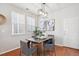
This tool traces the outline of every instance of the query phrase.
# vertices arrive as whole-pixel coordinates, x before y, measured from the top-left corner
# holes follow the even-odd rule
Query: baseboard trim
[[[66,47],[67,48],[79,50],[78,48],[75,48],[63,45],[59,44],[56,44],[54,45]]]
[[[79,50],[78,48],[69,47],[67,46],[62,46],[64,47],[72,49]]]
[[[55,45],[60,46],[65,46],[60,44],[55,44]]]
[[[1,55],[9,52],[20,48],[21,47],[19,47],[9,50],[5,51],[1,53],[0,54]]]

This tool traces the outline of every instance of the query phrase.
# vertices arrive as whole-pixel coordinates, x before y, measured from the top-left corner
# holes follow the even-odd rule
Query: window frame
[[[27,30],[28,32],[33,32],[35,30],[35,27],[36,27],[36,18],[34,16],[29,16],[28,14],[26,18],[27,21],[26,22],[27,22],[26,26],[27,25]],[[32,19],[31,24],[28,24],[28,17],[29,17],[34,19]],[[35,25],[33,26],[34,27],[34,29],[32,28],[32,23],[33,23],[32,21],[34,20],[34,24],[33,25]],[[28,29],[29,25],[31,28],[30,30]],[[31,25],[31,26],[30,25]]]
[[[11,14],[11,18],[12,30],[12,35],[20,35],[25,34],[25,19],[25,14],[14,11],[12,11]],[[19,20],[20,18],[18,20],[18,17],[21,16],[23,16],[24,18],[24,24],[21,24]],[[24,31],[20,32],[20,25],[24,25],[23,29]],[[16,27],[18,27],[17,30],[18,30],[16,34],[15,30],[15,24],[17,24]],[[15,20],[16,18],[17,20],[18,21],[13,20],[13,17],[16,16]],[[15,15],[12,14],[15,13]],[[23,20],[23,19],[22,18],[22,20]],[[14,22],[13,23],[13,21],[14,21]],[[16,22],[18,23],[15,23]],[[19,16],[18,16],[18,15],[19,15]]]

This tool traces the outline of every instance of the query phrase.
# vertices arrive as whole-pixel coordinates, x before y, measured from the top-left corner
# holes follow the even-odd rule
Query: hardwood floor
[[[19,56],[20,54],[20,49],[16,49],[16,50],[11,51],[7,53],[0,55],[1,56]]]
[[[79,50],[74,49],[65,47],[60,46],[56,46],[55,48],[56,56],[79,56]],[[16,50],[11,51],[7,53],[0,55],[3,56],[19,56],[20,54],[20,49],[16,49]],[[45,52],[49,55],[47,56],[53,56],[54,54],[54,52],[52,51],[47,51]]]
[[[71,48],[66,47],[62,47],[58,46],[56,48],[56,55],[59,56],[79,56],[79,50]]]

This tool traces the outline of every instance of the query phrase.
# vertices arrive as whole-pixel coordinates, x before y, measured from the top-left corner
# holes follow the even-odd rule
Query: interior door
[[[79,48],[79,41],[78,43],[79,39],[79,17],[75,17],[75,18],[64,19],[64,38],[63,42],[64,46],[70,47],[73,48]]]

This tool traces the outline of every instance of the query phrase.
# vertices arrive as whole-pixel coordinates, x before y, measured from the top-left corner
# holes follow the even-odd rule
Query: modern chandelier
[[[48,12],[46,10],[46,3],[42,3],[41,5],[41,9],[38,9],[38,12],[40,16],[47,17],[48,16]]]

